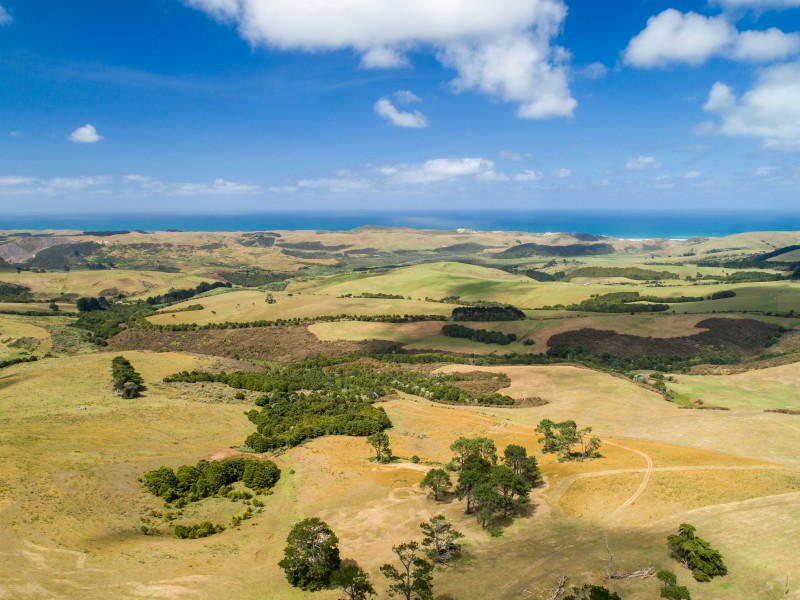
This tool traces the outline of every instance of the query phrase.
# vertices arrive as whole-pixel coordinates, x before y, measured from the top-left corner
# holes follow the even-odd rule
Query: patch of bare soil
[[[222,330],[182,331],[177,332],[134,328],[125,330],[110,340],[108,345],[110,350],[140,350],[185,352],[247,360],[262,360],[290,364],[315,355],[331,357],[360,352],[389,352],[402,346],[396,342],[382,341],[321,341],[304,327],[275,327]]]
[[[705,330],[694,335],[668,338],[656,337],[645,337],[623,334],[612,330],[582,329],[560,333],[551,337],[547,342],[549,347],[564,343],[576,346],[581,346],[596,354],[609,353],[613,355],[630,357],[643,356],[688,356],[734,354],[753,355],[765,352],[766,343],[778,329],[777,325],[749,319],[710,318],[697,323],[697,327]]]

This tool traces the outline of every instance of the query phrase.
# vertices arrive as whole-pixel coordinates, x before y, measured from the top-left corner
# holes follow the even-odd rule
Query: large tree
[[[397,556],[401,564],[400,569],[388,563],[381,566],[381,571],[390,582],[389,593],[392,596],[398,595],[407,600],[433,600],[432,576],[433,565],[420,556],[420,548],[418,542],[408,542],[391,548]]]
[[[554,422],[548,419],[543,419],[537,426],[535,431],[543,435],[538,441],[543,444],[543,453],[557,453],[559,461],[580,460],[596,457],[600,444],[600,439],[596,437],[588,437],[593,428],[589,427],[578,429],[577,424],[571,420],[560,422]],[[580,450],[576,452],[571,451],[575,445],[580,445]]]
[[[486,460],[494,464],[497,460],[497,451],[494,441],[489,438],[483,437],[468,438],[460,437],[451,444],[450,449],[455,453],[452,462],[459,470],[470,456],[477,456]]]
[[[307,591],[313,591],[318,590],[328,585],[333,574],[341,566],[338,545],[338,538],[326,523],[318,518],[308,518],[295,524],[288,536],[283,558],[278,564],[285,572],[288,581],[293,585]]]
[[[420,485],[422,489],[430,489],[433,493],[435,502],[438,501],[442,495],[448,492],[452,486],[450,476],[444,469],[434,468],[427,472]]]
[[[420,527],[424,536],[422,544],[430,557],[435,562],[446,563],[451,561],[460,553],[461,545],[458,541],[465,536],[453,528],[452,524],[442,515],[437,515],[420,524]]]

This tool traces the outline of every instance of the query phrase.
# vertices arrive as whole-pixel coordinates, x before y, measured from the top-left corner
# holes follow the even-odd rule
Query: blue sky
[[[5,213],[345,209],[394,210],[509,209],[798,209],[800,177],[800,0],[715,0],[711,2],[636,0],[441,0],[81,0],[0,0],[0,207]]]

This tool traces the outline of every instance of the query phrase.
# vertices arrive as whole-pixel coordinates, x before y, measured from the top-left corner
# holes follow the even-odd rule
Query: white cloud
[[[771,175],[780,171],[780,168],[776,166],[763,166],[758,168],[754,171],[753,175],[757,177],[766,177]]]
[[[608,69],[602,62],[594,62],[576,70],[576,74],[584,79],[597,80],[605,78],[608,73]]]
[[[672,189],[674,186],[672,179],[669,175],[665,175],[657,177],[653,180],[653,186],[657,189]]]
[[[212,184],[202,183],[179,183],[171,190],[174,195],[235,195],[256,193],[261,191],[260,186],[256,185],[233,182],[222,179],[215,179]]]
[[[383,46],[368,49],[361,57],[361,67],[367,69],[382,68],[387,69],[408,67],[409,63],[407,57],[401,52],[397,50]]]
[[[626,163],[625,167],[630,170],[650,170],[662,168],[663,164],[653,156],[641,156],[630,160]]]
[[[352,49],[361,55],[361,66],[368,68],[394,68],[408,65],[407,53],[411,50],[433,50],[438,60],[457,72],[452,88],[459,91],[478,90],[508,102],[519,103],[519,117],[536,119],[571,116],[577,104],[569,90],[566,65],[570,54],[553,43],[568,12],[564,0],[403,0],[327,0],[310,3],[293,0],[183,0],[188,5],[201,10],[220,20],[235,23],[241,36],[250,43],[284,50],[321,51]]]
[[[110,183],[111,178],[103,176],[85,176],[74,178],[52,178],[46,182],[46,187],[58,190],[78,190]]]
[[[526,170],[519,173],[514,176],[514,180],[522,182],[531,181],[535,181],[539,180],[543,178],[543,174],[537,171],[531,170]]]
[[[800,48],[800,36],[796,33],[787,34],[776,28],[771,28],[764,31],[749,30],[740,33],[729,55],[732,59],[748,62],[765,62],[774,60],[783,59],[797,53]]]
[[[374,106],[375,113],[386,119],[395,126],[407,128],[424,128],[428,127],[428,121],[424,114],[419,111],[410,112],[406,111],[401,111],[396,108],[389,98],[383,97],[376,102]]]
[[[480,181],[499,182],[509,181],[509,175],[504,173],[499,173],[493,170],[489,170],[481,173],[476,176],[476,179]]]
[[[477,176],[493,171],[494,165],[493,161],[480,158],[461,158],[457,159],[445,158],[429,160],[424,163],[416,165],[398,165],[381,167],[378,172],[397,182],[414,184],[435,182],[473,175]]]
[[[90,144],[99,142],[103,138],[91,124],[87,124],[76,129],[68,136],[68,140],[77,143],[86,143]]]
[[[336,193],[342,193],[362,191],[370,189],[372,187],[370,182],[364,179],[344,176],[343,177],[311,179],[302,180],[298,182],[297,187],[302,188],[326,188],[330,191]]]
[[[800,151],[800,62],[772,66],[761,71],[754,86],[738,98],[730,87],[720,82],[715,83],[710,92],[704,110],[719,116],[719,122],[703,124],[700,128],[707,132],[729,136],[754,137],[761,139],[766,147]]]
[[[557,168],[552,170],[552,175],[557,178],[566,178],[572,175],[572,170],[565,168]]]
[[[422,99],[411,91],[409,90],[398,90],[392,94],[396,101],[401,104],[405,104],[418,103],[422,102]]]
[[[692,170],[687,172],[684,176],[685,179],[689,180],[693,180],[701,178],[703,176],[703,172],[699,170]]]
[[[524,157],[520,154],[515,152],[509,151],[502,151],[499,153],[499,157],[504,160],[512,161],[513,162],[517,162],[522,161]]]
[[[692,12],[682,13],[674,9],[668,9],[649,19],[644,30],[631,40],[624,53],[624,63],[640,68],[650,68],[663,67],[682,63],[697,66],[716,56],[726,57],[737,61],[762,62],[785,58],[800,51],[800,35],[793,33],[788,34],[774,28],[763,31],[751,30],[739,32],[724,15],[709,17]]]
[[[777,9],[785,9],[800,6],[800,0],[714,0],[714,3],[730,9],[754,9],[758,10]]]
[[[21,176],[0,176],[0,187],[14,187],[33,184],[37,182],[37,180],[33,178]]]
[[[299,190],[297,186],[288,185],[286,186],[274,186],[269,188],[268,191],[272,193],[279,193],[283,194],[288,193],[293,193]]]
[[[0,5],[0,26],[5,26],[9,25],[13,22],[13,18],[6,8]]]

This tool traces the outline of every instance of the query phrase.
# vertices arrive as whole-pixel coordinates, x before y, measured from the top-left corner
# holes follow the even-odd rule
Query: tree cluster
[[[460,437],[449,448],[455,453],[450,466],[458,473],[455,492],[458,499],[466,501],[466,514],[473,514],[484,528],[492,524],[500,517],[506,518],[518,512],[527,505],[531,489],[539,484],[540,474],[535,457],[527,456],[527,451],[523,446],[509,445],[505,450],[500,465],[494,440],[484,437],[468,438]],[[449,475],[444,471],[432,470],[423,481],[425,487],[433,490],[435,498],[449,491],[450,485]]]
[[[202,282],[194,288],[184,289],[171,289],[164,294],[146,298],[146,303],[151,306],[165,304],[177,303],[191,298],[203,293],[220,288],[231,288],[233,284],[225,282],[216,282],[212,283]]]
[[[103,296],[98,297],[82,297],[77,300],[77,310],[80,312],[89,312],[108,309],[109,305],[109,301]]]
[[[486,303],[475,303],[474,305],[468,306],[460,306],[453,309],[452,314],[452,320],[457,321],[506,321],[521,320],[526,318],[525,312],[510,304]]]
[[[537,426],[535,431],[543,436],[538,441],[543,444],[542,452],[556,454],[560,462],[589,459],[598,457],[598,451],[601,442],[599,438],[589,436],[592,430],[591,426],[579,429],[574,421],[570,420],[559,422],[555,422],[549,419],[543,419]],[[580,447],[573,450],[576,446]]]
[[[137,398],[145,388],[142,376],[136,371],[128,360],[122,356],[117,356],[112,359],[112,371],[113,389],[115,394],[127,399]]]
[[[169,467],[163,466],[159,469],[147,472],[142,477],[143,484],[151,493],[162,498],[168,503],[176,501],[181,505],[191,502],[195,502],[207,497],[228,495],[233,484],[240,481],[247,487],[257,492],[262,492],[274,487],[280,476],[280,472],[276,464],[269,460],[260,461],[248,458],[232,458],[219,461],[199,461],[196,466],[186,465],[180,467],[175,471]]]
[[[515,333],[507,334],[497,331],[490,331],[483,329],[475,329],[465,326],[457,324],[449,324],[442,327],[442,334],[449,337],[470,339],[470,340],[487,344],[492,344],[507,345],[515,341],[517,337]]]

